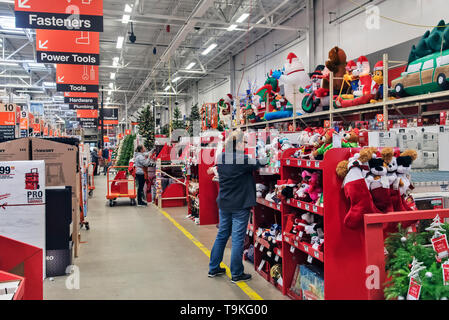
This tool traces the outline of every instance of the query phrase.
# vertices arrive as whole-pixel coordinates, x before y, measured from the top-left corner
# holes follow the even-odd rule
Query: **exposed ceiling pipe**
[[[139,88],[138,90],[131,99],[129,103],[132,107],[139,96],[141,95],[151,82],[155,72],[156,72],[157,68],[170,57],[171,53],[179,47],[181,43],[192,30],[196,23],[193,21],[194,17],[203,16],[208,9],[213,5],[213,0],[201,0],[197,5],[189,17],[186,21],[184,26],[179,30],[177,34],[173,39],[169,46],[165,51],[163,55],[159,58],[157,63],[153,67],[152,71],[148,75],[146,79]]]

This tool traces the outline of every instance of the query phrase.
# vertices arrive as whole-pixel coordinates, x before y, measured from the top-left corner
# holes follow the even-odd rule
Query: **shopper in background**
[[[91,162],[95,164],[94,175],[95,176],[99,175],[98,174],[99,158],[99,157],[97,148],[94,147],[91,151]]]
[[[104,167],[104,175],[107,175],[107,171],[109,166],[109,149],[106,147],[104,147],[102,152],[102,156]]]
[[[244,149],[245,145],[243,132],[239,131],[234,131],[228,138],[225,143],[225,151],[220,155],[216,166],[219,178],[219,194],[217,199],[217,203],[219,208],[219,230],[213,247],[211,253],[208,277],[214,277],[225,273],[225,269],[220,267],[220,263],[222,262],[225,248],[229,237],[232,236],[231,262],[230,266],[232,277],[232,282],[249,281],[252,275],[244,273],[244,267],[242,262],[244,246],[244,242],[251,208],[256,205],[256,193],[255,182],[253,176],[253,172],[267,163],[267,159],[263,159],[250,161],[247,155],[244,155]],[[208,171],[208,174],[212,175],[214,170],[212,166]]]
[[[136,169],[136,178],[138,185],[138,192],[137,196],[138,202],[138,206],[147,206],[147,204],[144,200],[144,189],[146,178],[145,173],[149,169],[147,169],[150,163],[149,153],[145,153],[145,146],[139,145],[136,149],[134,157],[134,165]]]

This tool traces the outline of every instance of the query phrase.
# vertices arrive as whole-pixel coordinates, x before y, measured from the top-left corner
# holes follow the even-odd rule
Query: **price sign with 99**
[[[0,166],[0,175],[5,175],[5,174],[7,175],[11,174],[11,167],[9,166]]]

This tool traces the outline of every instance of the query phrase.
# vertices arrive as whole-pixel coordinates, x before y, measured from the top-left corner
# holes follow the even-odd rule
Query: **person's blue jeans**
[[[224,211],[220,209],[219,212],[219,216],[220,220],[218,233],[213,247],[211,253],[209,268],[209,272],[213,273],[218,270],[223,259],[224,251],[229,237],[232,234],[231,262],[230,267],[232,276],[234,277],[242,275],[244,271],[244,267],[242,262],[244,247],[244,242],[250,214],[250,209],[243,209],[231,212]]]

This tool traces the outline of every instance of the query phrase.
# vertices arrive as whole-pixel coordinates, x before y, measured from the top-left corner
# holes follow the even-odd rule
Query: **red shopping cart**
[[[136,206],[136,187],[135,178],[129,173],[128,166],[110,166],[107,171],[107,193],[106,197],[109,201],[109,206],[111,207],[115,206],[117,198],[129,198],[132,206]],[[116,174],[114,178],[115,179],[111,179],[112,172]]]

